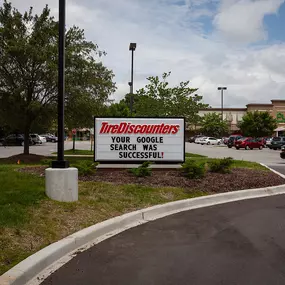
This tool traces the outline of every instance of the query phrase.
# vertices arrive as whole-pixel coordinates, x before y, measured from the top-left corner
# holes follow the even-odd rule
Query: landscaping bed
[[[275,186],[285,183],[284,179],[270,171],[264,170],[240,168],[233,168],[230,173],[225,174],[215,173],[206,173],[205,177],[201,179],[190,179],[184,176],[183,172],[180,170],[153,170],[151,176],[141,177],[136,177],[129,171],[124,169],[120,170],[116,169],[105,170],[97,170],[95,174],[78,176],[80,181],[91,182],[107,182],[115,184],[136,184],[154,187],[179,187],[184,189],[187,191],[198,190],[207,193],[217,193],[224,192],[247,189]],[[45,166],[41,166],[37,167],[27,167],[19,169],[19,171],[44,176]]]

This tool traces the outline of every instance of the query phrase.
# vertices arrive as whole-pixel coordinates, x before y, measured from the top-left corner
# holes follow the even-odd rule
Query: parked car
[[[243,137],[241,136],[243,135],[231,135],[228,140],[228,143],[227,141],[228,148],[233,148],[231,147],[235,146],[235,142]]]
[[[267,138],[265,142],[265,146],[268,147],[270,146],[273,138],[271,137],[272,138]]]
[[[205,144],[210,145],[219,145],[221,142],[221,140],[213,137],[206,137],[202,138],[200,143],[203,145]]]
[[[41,141],[41,143],[46,143],[47,142],[46,137],[40,136],[39,134],[39,137]]]
[[[195,141],[196,144],[201,144],[202,140],[203,140],[204,136],[200,136],[196,138]]]
[[[285,146],[282,146],[281,149],[280,157],[283,159],[285,159]]]
[[[225,144],[226,145],[227,145],[229,138],[227,137],[223,137],[221,141],[221,143]]]
[[[195,143],[195,140],[199,137],[203,137],[203,135],[197,135],[190,137],[188,141],[188,142],[193,143]]]
[[[245,137],[240,139],[235,142],[235,146],[237,150],[241,148],[243,148],[247,150],[249,149],[253,150],[251,149],[257,148],[261,150],[263,149],[263,143],[262,141],[258,139],[254,139],[250,137]]]
[[[30,136],[32,139],[35,145],[36,144],[42,144],[42,142],[39,136],[40,135],[35,134],[31,134]]]
[[[11,145],[20,146],[24,146],[24,136],[21,134],[12,134],[8,136],[4,139],[4,145],[7,146],[13,146]],[[31,137],[29,135],[29,144],[31,145],[35,144],[34,143]]]
[[[53,142],[54,143],[58,141],[58,138],[55,136],[51,134],[43,134],[39,136],[45,137],[47,142]]]
[[[268,145],[269,148],[274,150],[281,149],[284,144],[285,146],[285,137],[274,137],[272,140],[270,145]]]

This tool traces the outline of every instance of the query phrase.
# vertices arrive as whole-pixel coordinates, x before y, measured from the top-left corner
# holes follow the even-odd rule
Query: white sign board
[[[184,118],[95,118],[94,126],[95,130],[95,153],[94,151],[95,161],[102,162],[138,162],[142,161],[163,162],[171,162],[175,163],[184,162],[185,150],[185,142],[184,133],[185,129]]]

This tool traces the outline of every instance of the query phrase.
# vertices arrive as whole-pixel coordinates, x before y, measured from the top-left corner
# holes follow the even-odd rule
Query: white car
[[[39,136],[41,143],[46,143],[47,142],[46,137],[42,136],[39,135]]]
[[[205,137],[197,137],[195,140],[196,145],[197,144],[201,144],[203,140]]]
[[[208,145],[219,145],[221,143],[221,139],[213,138],[215,137],[204,137],[200,143],[203,145],[205,144]]]

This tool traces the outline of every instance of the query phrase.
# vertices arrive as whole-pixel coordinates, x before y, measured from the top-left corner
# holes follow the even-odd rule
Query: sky
[[[220,107],[221,98],[217,86],[226,86],[228,90],[224,94],[224,107],[244,107],[249,103],[270,103],[270,99],[285,99],[285,0],[66,0],[67,6],[67,26],[76,25],[85,30],[86,38],[98,44],[100,49],[106,51],[108,55],[101,59],[104,64],[114,72],[117,91],[111,96],[118,101],[129,91],[131,56],[129,49],[129,42],[137,42],[137,47],[134,57],[134,90],[139,89],[147,84],[146,78],[150,76],[160,76],[165,72],[171,71],[170,82],[173,86],[189,79],[191,88],[199,88],[197,93],[203,96],[203,101],[213,107]],[[22,12],[27,10],[31,5],[38,14],[47,3],[53,15],[57,18],[58,12],[58,0],[10,0],[14,6]]]

